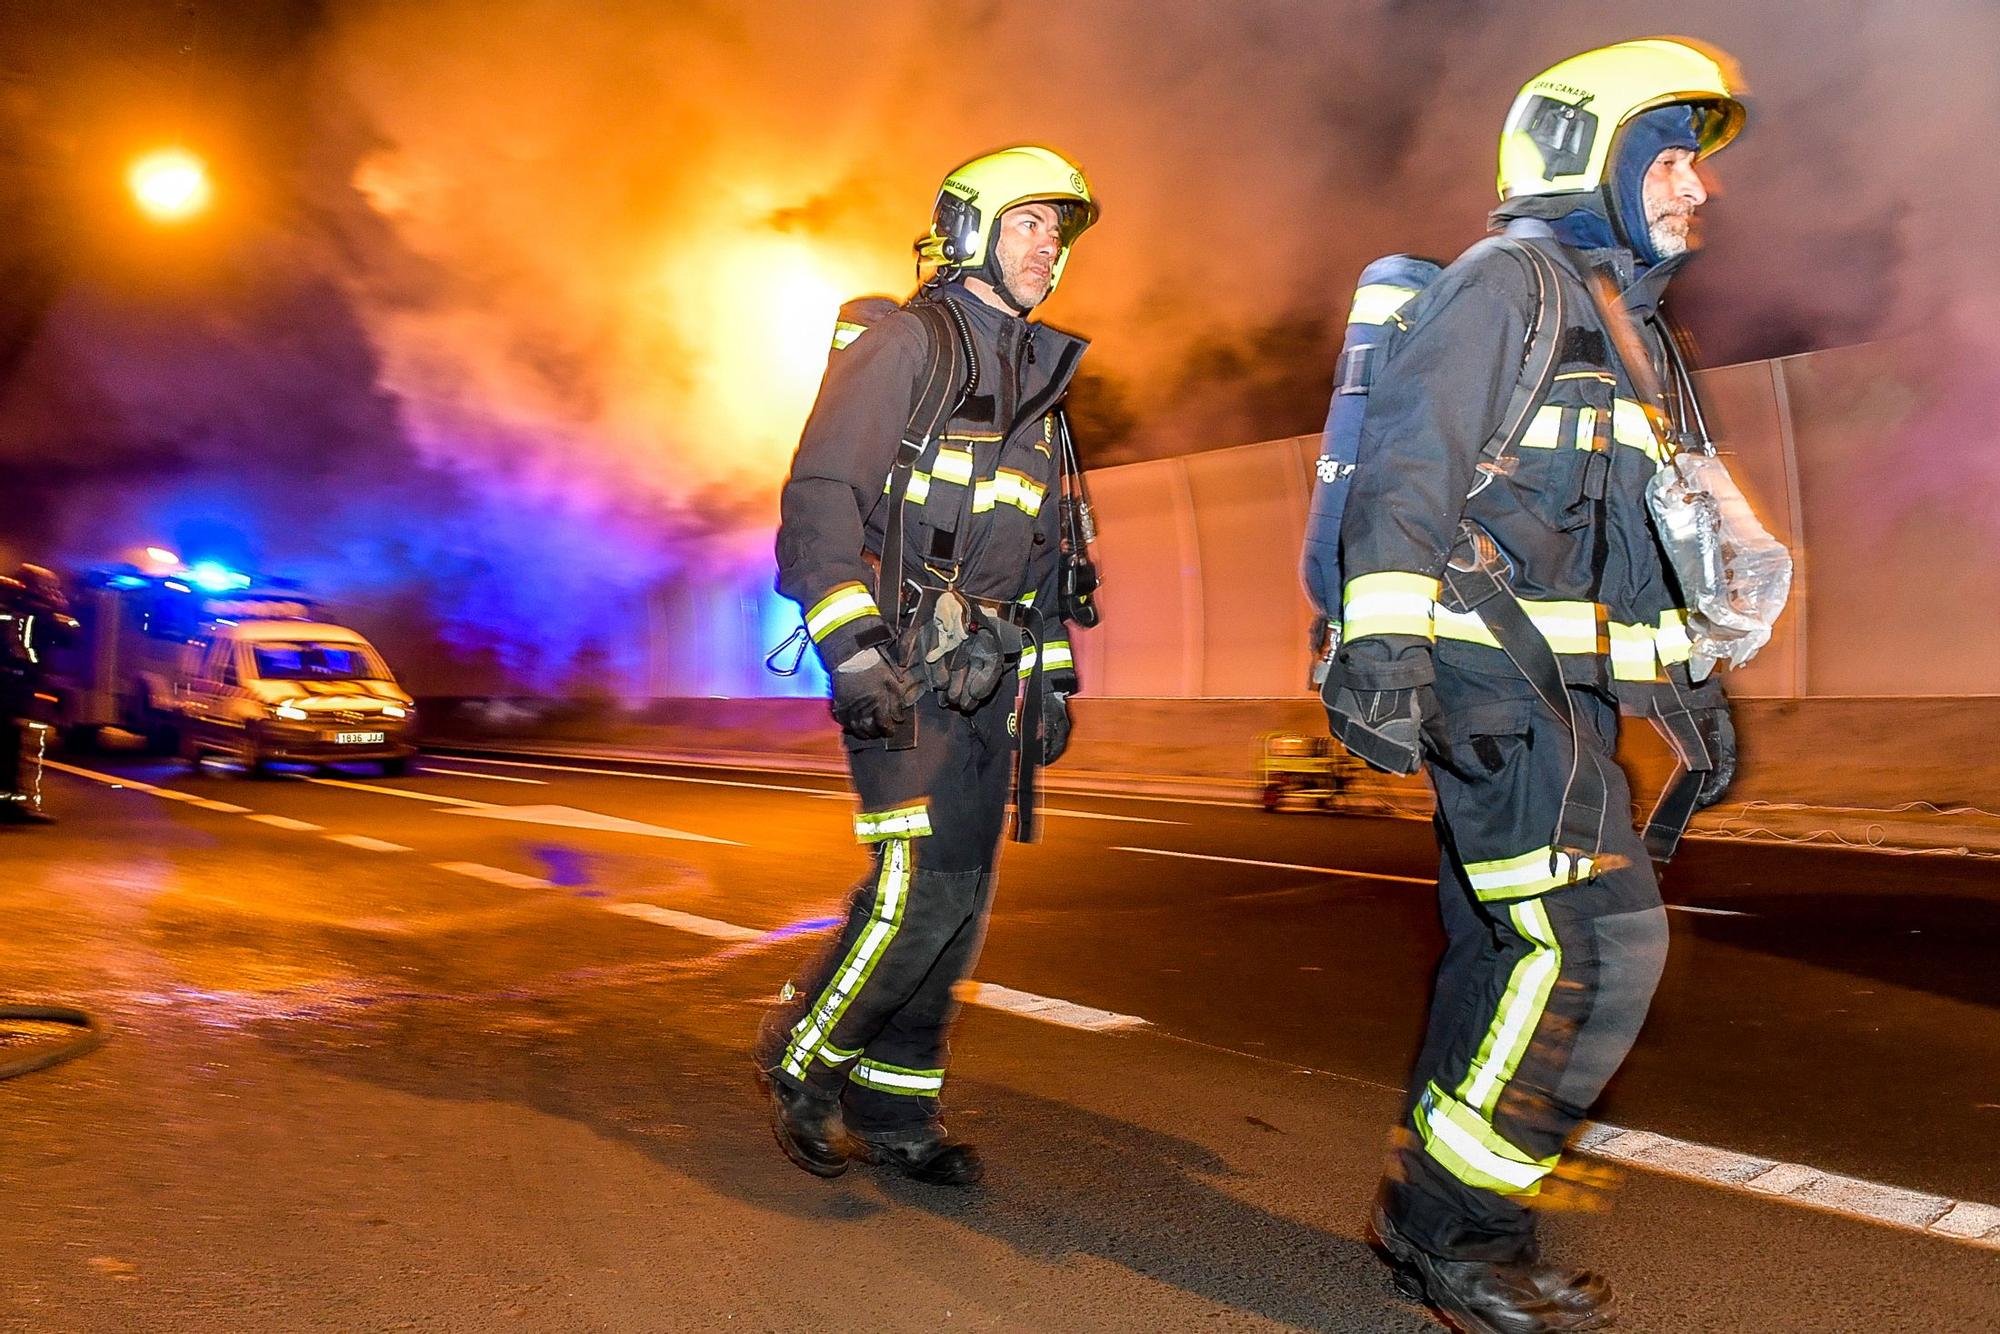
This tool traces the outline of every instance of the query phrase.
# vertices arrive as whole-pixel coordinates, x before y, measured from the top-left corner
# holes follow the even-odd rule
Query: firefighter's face
[[[995,254],[1003,282],[1020,307],[1032,309],[1047,296],[1053,280],[1055,262],[1061,250],[1061,218],[1056,206],[1037,202],[1017,206],[1001,215]]]
[[[1706,185],[1696,167],[1696,155],[1690,149],[1676,147],[1663,150],[1649,168],[1643,182],[1643,199],[1651,242],[1656,253],[1664,259],[1695,249],[1700,243],[1696,211],[1709,198]]]

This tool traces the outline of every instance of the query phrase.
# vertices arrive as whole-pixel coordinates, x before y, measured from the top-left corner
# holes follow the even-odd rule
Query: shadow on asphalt
[[[1752,914],[1741,918],[1683,914],[1674,927],[1714,944],[1750,950],[1968,1004],[2000,1009],[2000,972],[1992,964],[2000,955],[2000,898],[1846,893],[1834,894],[1786,894],[1783,915],[1773,914],[1769,897],[1705,897],[1704,905]]]
[[[854,1223],[911,1208],[991,1238],[1042,1264],[1090,1256],[1228,1308],[1309,1329],[1392,1331],[1430,1327],[1391,1295],[1381,1270],[1364,1245],[1246,1203],[1229,1192],[1230,1165],[1200,1144],[1007,1087],[973,1080],[954,1083],[948,1115],[956,1131],[980,1144],[990,1162],[987,1185],[964,1195],[857,1168],[835,1183],[814,1181],[785,1162],[772,1142],[746,1051],[765,996],[776,989],[779,971],[767,955],[722,978],[691,979],[666,987],[599,988],[538,1001],[468,1004],[410,1003],[255,1029],[272,1047],[325,1072],[428,1098],[512,1103],[583,1124],[730,1198],[801,1222]],[[694,1033],[688,1019],[714,1020]]]

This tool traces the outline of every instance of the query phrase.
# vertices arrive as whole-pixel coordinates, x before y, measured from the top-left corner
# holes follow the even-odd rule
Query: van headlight
[[[306,721],[309,716],[307,712],[293,703],[287,702],[272,706],[272,713],[277,718],[289,721]]]
[[[395,719],[403,719],[411,714],[412,710],[401,705],[395,704],[388,704],[383,707],[382,712],[387,717]]]

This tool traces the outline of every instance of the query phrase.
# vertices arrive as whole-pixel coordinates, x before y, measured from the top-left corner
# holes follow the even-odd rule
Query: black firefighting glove
[[[1414,773],[1422,760],[1422,739],[1438,718],[1439,707],[1431,686],[1384,690],[1357,690],[1342,684],[1334,689],[1328,709],[1331,732],[1350,752],[1374,768],[1401,776]]]
[[[874,647],[861,650],[841,663],[832,674],[833,694],[830,711],[844,732],[858,739],[869,740],[890,736],[905,720],[923,685]]]
[[[1070,740],[1071,724],[1066,694],[1050,689],[1043,692],[1041,720],[1042,764],[1053,765],[1066,750]]]
[[[1712,766],[1703,776],[1696,798],[1697,808],[1708,808],[1721,800],[1734,779],[1738,765],[1738,744],[1729,707],[1725,706],[1695,710],[1693,717],[1707,749]]]
[[[998,637],[990,626],[982,626],[947,656],[940,688],[946,704],[954,710],[971,713],[993,696],[1003,673],[1004,657]]]

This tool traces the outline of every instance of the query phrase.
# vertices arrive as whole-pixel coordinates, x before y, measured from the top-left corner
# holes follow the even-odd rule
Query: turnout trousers
[[[952,990],[975,966],[994,887],[994,867],[1007,810],[1014,745],[1008,724],[1016,697],[1005,680],[999,693],[970,716],[945,708],[929,690],[918,701],[916,746],[903,750],[884,749],[879,743],[851,743],[847,759],[861,808],[855,818],[856,837],[871,850],[870,871],[852,891],[843,926],[823,957],[779,997],[786,1039],[771,1075],[795,1087],[841,1097],[849,1129],[875,1138],[921,1130],[937,1122],[948,1054],[948,1030],[958,1008]]]
[[[1436,684],[1442,723],[1428,754],[1442,855],[1438,898],[1447,944],[1437,974],[1426,1032],[1380,1201],[1402,1234],[1436,1256],[1507,1263],[1536,1255],[1532,1206],[1573,1131],[1626,1057],[1639,1031],[1664,965],[1668,927],[1653,869],[1631,820],[1629,787],[1613,762],[1605,833],[1595,855],[1587,858],[1551,848],[1573,761],[1568,730],[1520,679],[1477,674],[1440,662]],[[1616,742],[1617,707],[1596,690],[1570,687],[1581,743],[1608,758]]]

